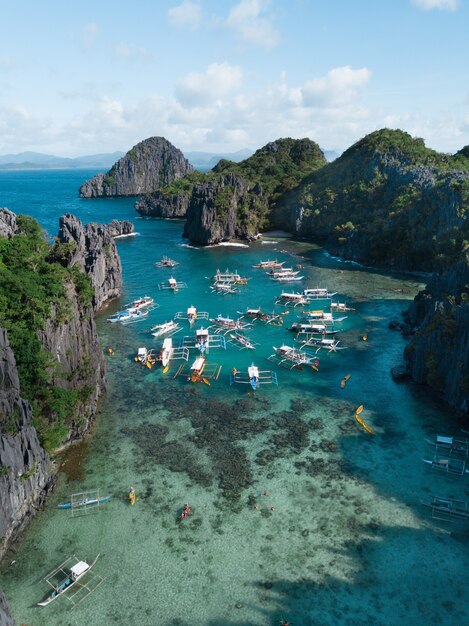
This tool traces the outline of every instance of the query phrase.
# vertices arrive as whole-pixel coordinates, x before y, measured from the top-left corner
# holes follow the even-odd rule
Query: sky
[[[69,157],[120,150],[124,152],[147,137],[162,135],[183,151],[229,152],[245,148],[256,149],[280,137],[310,138],[326,149],[341,152],[368,133],[381,128],[399,128],[424,139],[427,146],[451,154],[469,143],[469,0],[132,0],[80,0],[72,3],[65,0],[0,0],[0,155],[30,150]]]

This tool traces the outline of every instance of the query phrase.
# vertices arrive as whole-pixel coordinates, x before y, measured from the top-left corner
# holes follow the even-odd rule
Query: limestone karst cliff
[[[79,190],[80,196],[84,198],[127,196],[139,195],[155,191],[167,184],[182,177],[192,171],[193,168],[180,150],[173,146],[169,141],[162,137],[151,137],[137,144],[120,159],[114,165],[106,174],[98,174],[83,184]]]

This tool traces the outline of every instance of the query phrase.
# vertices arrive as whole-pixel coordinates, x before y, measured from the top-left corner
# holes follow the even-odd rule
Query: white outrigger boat
[[[207,363],[205,356],[199,355],[195,360],[190,367],[188,372],[184,364],[180,365],[174,377],[181,376],[185,376],[189,382],[202,382],[210,386],[210,379],[218,380],[219,375],[222,367],[220,365]]]
[[[209,313],[204,311],[198,311],[192,304],[185,312],[177,312],[174,318],[176,320],[187,320],[191,327],[196,321],[201,320],[209,320]]]
[[[353,311],[356,309],[349,307],[347,307],[346,303],[334,302],[331,301],[330,306],[331,313],[332,312],[346,312]]]
[[[211,348],[221,348],[226,349],[226,341],[224,335],[216,334],[209,334],[209,328],[201,328],[196,330],[195,336],[187,336],[183,338],[180,344],[180,348],[197,349],[203,354],[208,352]]]
[[[461,438],[449,436],[436,435],[434,440],[425,439],[426,442],[431,445],[437,446],[440,451],[449,451],[451,454],[465,457],[469,456],[469,438]]]
[[[283,292],[276,298],[275,304],[279,304],[287,306],[303,306],[308,304],[309,300],[301,293],[293,293]]]
[[[439,451],[437,446],[433,459],[423,459],[424,462],[431,465],[432,469],[451,474],[462,476],[469,473],[469,469],[467,466],[467,462],[466,458],[457,457],[453,457],[450,450],[445,455],[444,451]]]
[[[170,321],[154,325],[151,329],[153,337],[159,337],[163,335],[167,335],[171,336],[180,331],[181,327],[174,321],[172,320]]]
[[[261,261],[257,264],[252,267],[255,268],[266,270],[277,269],[281,269],[285,262],[285,261],[279,263],[277,260],[273,261],[274,260],[267,260],[265,261]]]
[[[333,293],[329,292],[327,288],[308,288],[303,290],[303,295],[310,299],[329,299],[338,294],[334,291]]]
[[[112,316],[106,319],[109,322],[114,323],[119,322],[125,324],[127,324],[139,321],[143,319],[147,316],[149,312],[148,308],[144,309],[140,309],[133,311],[132,309],[128,309],[118,312]]]
[[[134,358],[134,360],[142,365],[147,367],[151,369],[153,365],[159,361],[159,353],[154,349],[149,350],[145,347],[139,347],[137,354]]]
[[[302,311],[303,316],[305,320],[312,321],[318,321],[324,324],[332,324],[341,322],[348,318],[345,316],[334,318],[334,317],[332,312],[326,312],[322,310],[312,310],[308,311]]]
[[[283,282],[300,281],[304,279],[304,276],[297,276],[301,271],[294,271],[293,268],[282,268],[279,270],[271,270],[268,275],[274,280],[279,282]]]
[[[149,296],[143,296],[145,297],[138,298],[129,303],[125,304],[123,308],[127,310],[135,311],[149,307],[154,308],[158,306],[154,301],[154,299]]]
[[[211,280],[214,284],[218,284],[239,285],[243,285],[247,284],[249,277],[242,277],[237,271],[233,272],[227,269],[222,273],[218,268]]]
[[[161,282],[158,286],[160,290],[171,290],[175,293],[180,289],[188,287],[187,286],[186,282],[177,281],[174,277],[170,277],[166,282]]]
[[[330,352],[336,352],[346,348],[346,346],[339,346],[339,340],[323,337],[325,336],[319,336],[312,334],[307,334],[304,338],[298,334],[294,341],[300,342],[302,348],[309,347],[316,348],[316,352],[322,349],[328,350]]]
[[[248,368],[246,373],[240,372],[235,368],[233,368],[230,378],[230,387],[234,384],[250,384],[253,390],[256,391],[261,384],[274,384],[278,386],[278,380],[277,375],[275,372],[268,370],[259,370],[259,368],[252,363]]]
[[[239,288],[233,284],[217,283],[210,286],[210,290],[214,293],[225,295],[239,293]]]
[[[179,262],[176,261],[166,256],[163,256],[161,260],[155,263],[155,266],[159,268],[173,268],[179,265]]]
[[[213,326],[217,327],[214,333],[227,333],[234,330],[241,330],[246,328],[253,325],[252,324],[243,322],[239,319],[235,320],[231,318],[218,315],[217,317],[209,320]]]
[[[469,503],[465,501],[435,496],[432,496],[431,501],[421,501],[421,504],[432,509],[432,518],[450,522],[452,518],[464,520],[469,520]]]
[[[232,333],[228,336],[230,337],[229,343],[236,346],[240,349],[247,349],[254,350],[258,344],[252,341],[245,336],[239,333]]]
[[[92,563],[89,564],[84,561],[80,561],[75,557],[71,557],[65,561],[45,578],[46,582],[52,587],[52,591],[48,597],[37,605],[43,607],[48,605],[53,601],[67,592],[66,598],[76,604],[72,598],[84,588],[88,591],[87,596],[99,585],[97,585],[92,589],[83,584],[77,585],[78,582],[82,580],[85,575],[88,574],[99,558],[99,553]],[[75,594],[68,593],[75,586],[79,588]],[[104,580],[100,577],[97,577],[100,579],[98,584]],[[71,567],[69,563],[76,561]]]
[[[241,316],[240,319],[246,317],[253,320],[257,320],[269,324],[277,325],[279,326],[283,324],[283,317],[274,313],[267,313],[263,312],[260,308],[248,308],[245,312],[237,311],[237,313]]]
[[[164,369],[169,368],[171,360],[185,360],[187,363],[189,356],[189,350],[186,348],[177,348],[173,347],[172,338],[168,337],[164,339],[163,344],[160,350],[159,357],[161,364]]]
[[[328,327],[324,324],[318,324],[310,322],[294,322],[288,330],[295,333],[302,334],[306,333],[310,334],[333,335],[338,333],[339,331],[333,328]]]
[[[312,354],[305,351],[295,349],[294,347],[283,345],[278,348],[273,347],[274,351],[275,352],[266,359],[288,369],[303,369],[302,365],[311,366],[316,371],[318,371],[319,359],[316,354]]]

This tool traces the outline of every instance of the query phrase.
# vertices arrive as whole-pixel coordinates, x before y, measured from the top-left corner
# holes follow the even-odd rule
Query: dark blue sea
[[[124,295],[96,317],[108,366],[108,392],[90,438],[64,457],[56,490],[2,564],[0,579],[18,623],[33,626],[95,625],[184,626],[277,626],[285,619],[293,626],[469,624],[465,573],[469,568],[467,528],[437,519],[421,504],[435,495],[469,500],[466,479],[434,473],[421,459],[432,458],[432,447],[424,441],[438,434],[458,435],[457,423],[447,408],[420,386],[393,382],[389,368],[401,362],[405,342],[401,335],[387,328],[391,319],[399,319],[422,284],[418,278],[372,270],[328,257],[321,248],[274,234],[250,245],[193,248],[182,237],[182,221],[139,219],[132,199],[81,200],[77,188],[96,171],[78,170],[0,172],[0,206],[36,217],[52,237],[57,233],[59,216],[70,211],[85,222],[130,219],[138,235],[117,242],[124,273]],[[173,362],[169,370],[141,367],[134,359],[140,347],[159,349],[163,340],[151,337],[150,326],[171,319],[191,305],[210,314],[234,317],[250,306],[283,315],[283,327],[255,324],[245,331],[256,346],[251,352],[227,343],[227,350],[211,350],[207,358],[221,373],[208,384],[191,382],[176,373],[183,362]],[[338,293],[334,298],[352,309],[337,326],[340,351],[318,353],[319,368],[285,369],[266,360],[281,344],[298,347],[288,329],[302,311],[273,304],[282,290],[296,291],[317,285]],[[90,561],[100,554],[88,586],[96,589],[73,608],[64,596],[45,608],[35,606],[48,592],[44,577],[71,555]],[[129,325],[111,324],[106,319],[130,299],[150,294],[159,305],[144,321]],[[55,506],[90,488],[113,498],[97,512],[75,517]],[[270,258],[301,269],[302,282],[281,286],[252,265]],[[254,393],[249,385],[229,385],[232,368],[245,373],[251,363],[278,376],[279,385],[263,385]],[[216,271],[228,268],[250,278],[237,294],[222,296],[210,292],[210,279]],[[187,285],[175,293],[159,288],[171,275]],[[164,254],[180,263],[173,271],[154,267]],[[176,520],[186,501],[191,505],[192,514],[182,522]],[[328,311],[330,301],[313,301],[308,309]],[[184,320],[174,342],[194,332]],[[134,507],[127,502],[130,486],[138,493]],[[372,434],[355,420],[356,409],[363,405],[360,415]],[[346,374],[351,376],[343,389],[340,383]]]

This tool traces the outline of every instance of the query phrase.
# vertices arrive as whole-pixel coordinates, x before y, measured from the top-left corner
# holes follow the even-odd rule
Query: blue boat
[[[105,497],[99,498],[92,498],[88,497],[83,500],[74,502],[70,502],[62,504],[57,505],[57,508],[64,509],[78,508],[85,507],[91,505],[102,504],[110,500],[111,496],[110,495]]]

